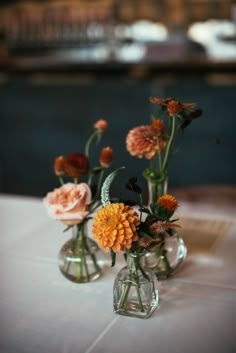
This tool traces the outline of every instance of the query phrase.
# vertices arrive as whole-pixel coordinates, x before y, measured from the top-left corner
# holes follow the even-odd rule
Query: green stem
[[[81,277],[82,279],[83,274],[83,267],[82,260],[80,257],[79,261],[80,260],[76,265],[76,278],[78,282]]]
[[[65,268],[65,273],[68,275],[71,264],[71,261],[69,261],[65,263],[66,267]]]
[[[64,181],[62,177],[60,176],[58,176],[59,183],[62,185],[64,184]]]
[[[152,186],[152,203],[155,204],[156,204],[158,196],[159,196],[158,193],[158,187],[157,183],[154,183]]]
[[[99,196],[100,196],[101,189],[103,178],[104,173],[104,169],[102,169],[100,173],[99,179],[98,181],[97,192],[96,190],[95,201],[98,197]]]
[[[126,303],[127,298],[130,290],[131,284],[132,283],[130,279],[127,284],[127,281],[125,285],[124,291],[122,291],[122,295],[120,301],[120,308],[123,308],[125,303]]]
[[[93,262],[94,267],[96,271],[96,272],[100,272],[101,270],[98,264],[97,265],[97,260],[95,254],[92,253],[87,243],[86,235],[84,233],[84,227],[82,231],[83,233],[83,235],[84,247],[87,252],[90,256]]]
[[[77,255],[77,251],[78,247],[81,248],[81,235],[80,231],[82,230],[82,225],[76,225],[77,231],[75,239],[73,246],[73,253],[75,254],[75,258]],[[81,255],[80,250],[78,255],[79,255],[80,260],[77,264],[76,262],[76,278],[79,283],[79,279],[82,278],[83,274],[83,267]]]
[[[164,236],[163,238],[163,246],[162,248],[157,250],[156,252],[156,256],[159,260],[157,266],[158,270],[160,273],[160,275],[164,274],[167,278],[172,271],[172,269],[170,265],[169,261],[167,257],[167,251],[164,247],[165,243]],[[162,269],[164,265],[164,272]]]
[[[171,267],[168,260],[166,255],[167,251],[165,249],[162,254],[162,258],[163,256],[162,260],[163,262],[167,273],[170,274],[171,270]]]
[[[93,177],[93,174],[90,172],[89,172],[87,184],[90,186],[91,186]]]
[[[159,138],[160,137],[156,136],[157,140],[158,152],[158,169],[161,170],[162,168],[162,162],[161,151]]]
[[[136,289],[137,295],[139,303],[141,313],[142,312],[144,312],[144,310],[141,297],[140,292],[140,287],[138,275],[137,273],[136,282],[137,280]]]
[[[85,156],[88,157],[89,157],[89,152],[90,146],[93,140],[97,135],[98,134],[98,130],[96,129],[95,129],[88,139],[85,147]]]
[[[96,209],[99,206],[95,204],[97,203],[99,199],[100,201],[100,196],[102,184],[104,172],[104,169],[102,169],[100,173],[99,180],[98,179],[98,184],[95,196],[94,196],[93,200],[90,204],[89,209],[90,207],[90,213]],[[95,206],[93,209],[94,204]]]
[[[137,295],[138,299],[141,312],[145,311],[144,310],[141,297],[140,291],[140,287],[138,271],[139,265],[139,257],[132,259],[134,260],[133,264],[134,262],[134,269],[135,283]]]
[[[78,227],[80,226],[76,226],[77,230],[76,228],[76,235],[75,239],[73,239],[71,250],[72,250],[72,254],[74,257],[75,253],[75,249],[76,250],[79,239],[79,229]],[[70,269],[71,263],[71,261],[68,261],[66,265],[65,273],[68,274]]]
[[[164,159],[162,166],[162,172],[164,172],[167,167],[169,159],[170,149],[171,151],[172,144],[174,137],[175,132],[176,118],[175,116],[172,116],[171,123],[171,134],[168,141],[165,154]]]
[[[88,248],[86,242],[86,237],[84,233],[84,225],[82,225],[81,234],[82,235],[81,244],[82,261],[80,262],[82,262],[82,266],[84,266],[86,274],[87,279],[88,281],[90,280],[90,276],[87,263],[86,258],[85,250],[89,249]]]
[[[89,208],[90,214],[91,214],[101,205],[101,201],[99,199],[95,205],[95,202],[90,203]]]
[[[142,194],[139,194],[140,204],[141,208],[140,215],[140,223],[142,220],[142,213],[143,201]]]
[[[144,312],[141,295],[140,292],[140,287],[138,269],[140,268],[139,263],[139,258],[138,254],[137,257],[133,257],[131,254],[127,265],[130,271],[129,275],[129,279],[125,282],[125,287],[122,293],[120,300],[120,308],[121,308],[125,309],[125,305],[128,297],[131,286],[132,285],[134,285],[136,290],[137,296],[138,301],[141,313],[142,312]]]

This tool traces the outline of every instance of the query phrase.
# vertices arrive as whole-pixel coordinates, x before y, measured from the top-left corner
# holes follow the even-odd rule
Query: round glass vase
[[[165,279],[174,274],[186,258],[187,254],[187,249],[182,238],[178,236],[177,232],[173,232],[173,235],[170,235],[166,232],[161,235],[163,239],[162,246],[153,252],[146,252],[144,259],[144,263],[148,268],[152,269],[158,278],[159,279]]]
[[[182,238],[177,234],[176,230],[173,229],[170,236],[167,232],[162,234],[163,246],[159,248],[154,252],[147,252],[145,256],[144,262],[146,266],[152,269],[158,277],[160,279],[168,278],[171,275],[173,275],[183,262],[187,255],[187,249]],[[156,203],[159,197],[167,193],[168,185],[168,176],[161,181],[154,182],[148,181],[148,205]]]
[[[73,282],[80,283],[84,283],[97,280],[101,276],[103,268],[105,264],[104,255],[100,249],[95,241],[88,237],[87,232],[84,224],[82,224],[73,226],[72,231],[72,238],[67,241],[62,247],[59,253],[59,268],[62,274],[69,280]]]
[[[154,311],[158,306],[158,285],[157,278],[152,270],[144,266],[143,265],[144,254],[131,253],[127,253],[126,258],[128,264],[119,271],[115,279],[113,289],[113,309],[115,313],[120,315],[145,319],[151,316]]]

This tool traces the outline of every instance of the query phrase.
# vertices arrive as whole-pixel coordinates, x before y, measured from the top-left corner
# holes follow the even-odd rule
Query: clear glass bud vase
[[[152,181],[148,180],[147,184],[148,188],[148,205],[156,203],[159,197],[167,193],[168,185],[168,177],[165,178],[159,181]]]
[[[144,256],[136,253],[127,253],[127,265],[120,270],[115,279],[113,290],[113,308],[115,313],[120,315],[141,318],[145,319],[151,316],[151,315],[158,306],[158,284],[156,276],[152,270],[143,266],[143,260]]]
[[[80,283],[84,283],[97,280],[101,276],[103,267],[104,267],[105,263],[104,255],[98,246],[96,242],[87,236],[84,225],[73,225],[72,238],[67,241],[62,247],[59,253],[59,266],[60,270],[65,277],[69,280],[73,282]]]
[[[163,279],[167,278],[175,273],[185,259],[187,255],[187,249],[181,237],[176,233],[170,236],[166,231],[163,235],[163,245],[153,252],[147,252],[144,258],[144,262],[146,266],[154,271],[158,279]]]

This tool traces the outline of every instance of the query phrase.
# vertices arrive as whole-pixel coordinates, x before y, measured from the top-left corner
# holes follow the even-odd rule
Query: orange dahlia
[[[158,203],[163,207],[167,209],[168,211],[173,212],[177,209],[178,205],[178,203],[177,199],[173,196],[169,194],[166,194],[158,198],[157,203]]]
[[[126,138],[126,147],[130,154],[139,158],[143,158],[144,157],[149,160],[155,157],[157,154],[159,150],[157,143],[157,140],[155,136],[149,136],[154,134],[151,125],[141,125],[130,130]]]
[[[138,236],[136,231],[139,224],[140,224],[139,217],[135,210],[129,206],[125,205],[122,203],[113,203],[102,208],[97,212],[94,218],[93,223],[93,236],[98,242],[99,247],[103,248],[107,253],[110,248],[116,253],[120,251],[120,250],[124,251],[131,248],[133,242],[138,240]]]

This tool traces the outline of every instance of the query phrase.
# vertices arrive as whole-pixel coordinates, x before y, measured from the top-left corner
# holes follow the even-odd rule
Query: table
[[[118,258],[118,265],[114,268],[107,267],[103,276],[96,282],[84,284],[77,284],[70,282],[63,277],[58,268],[57,257],[62,244],[68,239],[68,234],[63,233],[64,226],[48,218],[41,199],[30,197],[17,196],[4,194],[0,195],[1,242],[0,255],[0,316],[1,320],[0,341],[0,353],[135,353],[143,352],[156,353],[195,353],[203,352],[230,353],[236,351],[235,327],[236,313],[236,285],[235,262],[236,234],[236,203],[231,202],[221,208],[213,202],[210,208],[205,199],[202,205],[193,197],[188,198],[184,192],[178,196],[183,199],[178,214],[184,219],[195,223],[202,238],[201,227],[210,220],[208,232],[221,235],[213,247],[205,244],[200,250],[193,247],[182,267],[173,278],[159,282],[160,298],[160,306],[149,319],[143,320],[115,315],[112,310],[112,290],[114,278],[120,266],[124,265],[122,258]]]

